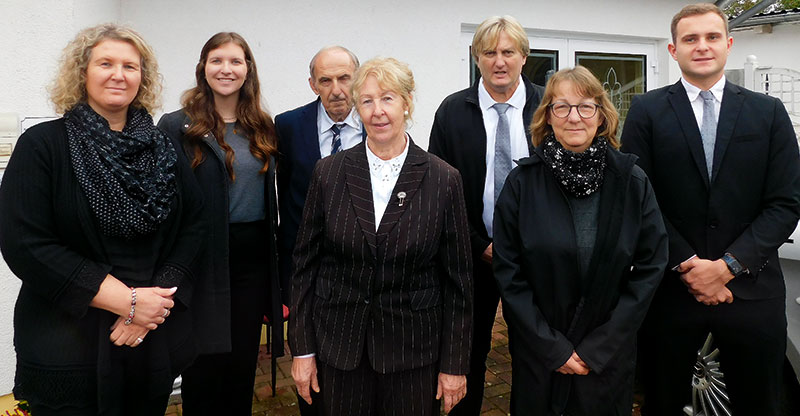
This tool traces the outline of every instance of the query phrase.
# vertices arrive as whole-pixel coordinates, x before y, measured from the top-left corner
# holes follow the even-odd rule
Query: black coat
[[[14,316],[14,338],[17,355],[16,397],[54,406],[67,405],[83,406],[97,404],[102,410],[124,386],[103,381],[123,371],[109,363],[109,329],[117,317],[113,313],[88,306],[114,265],[109,263],[101,233],[88,202],[72,168],[64,119],[59,119],[32,127],[21,136],[4,175],[0,190],[0,248],[9,267],[22,281]],[[143,353],[148,357],[141,362],[149,375],[150,386],[134,386],[146,389],[151,395],[165,395],[171,391],[173,378],[193,360],[195,351],[191,338],[191,319],[186,309],[190,305],[194,278],[189,266],[197,253],[204,229],[200,217],[201,197],[187,165],[180,158],[176,166],[177,200],[169,216],[158,228],[154,240],[163,241],[152,280],[139,286],[178,287],[175,306],[166,322],[148,334],[146,341],[136,348],[136,354]],[[141,394],[129,391],[125,394]]]
[[[200,146],[206,160],[193,170],[206,204],[202,214],[208,225],[209,234],[203,238],[202,253],[193,266],[198,281],[194,294],[198,307],[193,309],[198,349],[201,354],[231,352],[231,305],[228,230],[229,207],[228,174],[223,161],[212,148],[213,137],[210,133]],[[265,205],[267,212],[266,221],[270,231],[269,245],[264,248],[264,255],[269,261],[269,269],[264,271],[264,277],[268,282],[269,293],[260,294],[270,299],[268,312],[273,330],[272,345],[283,345],[283,318],[280,285],[278,277],[278,257],[276,236],[277,224],[277,206],[275,184],[275,162],[271,159],[265,180]],[[172,139],[177,149],[184,149],[178,153],[191,161],[194,156],[194,148],[183,137],[191,122],[182,109],[162,116],[158,124]],[[283,356],[283,348],[272,350],[276,356]]]
[[[508,322],[514,377],[512,387],[512,414],[523,415],[561,414],[566,406],[571,415],[607,415],[620,406],[630,412],[632,401],[632,379],[635,366],[635,342],[636,334],[660,281],[667,259],[667,236],[653,191],[643,171],[635,165],[635,157],[608,148],[606,168],[600,194],[597,237],[589,265],[587,285],[582,288],[573,219],[568,200],[550,169],[544,163],[538,147],[532,156],[519,161],[519,166],[510,173],[496,205],[494,224],[493,266],[503,302],[503,312]],[[592,370],[587,376],[563,375],[555,372],[575,350]]]
[[[364,143],[321,160],[314,170],[295,248],[289,340],[293,355],[316,354],[318,360],[341,370],[355,370],[367,353],[372,369],[383,374],[413,369],[438,362],[440,372],[465,375],[469,367],[472,304],[471,263],[468,251],[468,235],[460,176],[456,170],[409,141],[409,150],[386,209],[376,232],[370,172]],[[407,194],[401,204],[397,196],[401,191]]]
[[[436,112],[429,143],[429,152],[438,156],[458,170],[463,178],[465,201],[470,229],[470,238],[472,253],[476,266],[481,263],[480,257],[491,242],[483,220],[483,195],[486,176],[486,153],[487,139],[478,97],[478,80],[470,87],[452,94],[443,101]],[[523,111],[523,121],[531,155],[533,153],[528,126],[543,96],[543,87],[532,84],[523,74],[522,83],[526,90],[526,101]]]

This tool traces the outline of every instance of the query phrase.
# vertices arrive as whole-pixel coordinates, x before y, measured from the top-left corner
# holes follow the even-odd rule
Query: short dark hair
[[[671,22],[671,34],[673,43],[677,42],[677,26],[679,21],[684,18],[687,17],[712,13],[717,14],[722,20],[724,25],[726,38],[729,35],[728,20],[726,15],[714,3],[698,3],[694,4],[688,5],[681,9],[673,18]]]

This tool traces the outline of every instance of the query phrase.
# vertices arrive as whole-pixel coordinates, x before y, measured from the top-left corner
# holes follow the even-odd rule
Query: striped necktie
[[[334,154],[341,150],[341,130],[345,125],[344,123],[341,123],[332,125],[330,129],[333,133],[332,148],[331,154]]]

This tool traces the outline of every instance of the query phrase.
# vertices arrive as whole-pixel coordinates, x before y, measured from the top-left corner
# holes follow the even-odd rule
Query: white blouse
[[[365,146],[369,166],[374,208],[376,232],[379,227],[380,222],[391,198],[393,190],[395,186],[408,152],[408,136],[406,136],[405,147],[401,154],[389,160],[382,160],[370,150],[369,145]]]

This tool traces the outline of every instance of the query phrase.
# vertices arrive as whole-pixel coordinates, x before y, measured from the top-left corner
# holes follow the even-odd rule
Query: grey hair
[[[324,47],[317,52],[312,58],[309,65],[309,71],[312,81],[313,81],[315,77],[314,72],[315,64],[318,56],[324,52],[334,50],[339,50],[347,53],[350,59],[354,66],[354,71],[358,69],[360,65],[359,61],[356,55],[348,49],[342,46],[337,45],[333,45]]]

